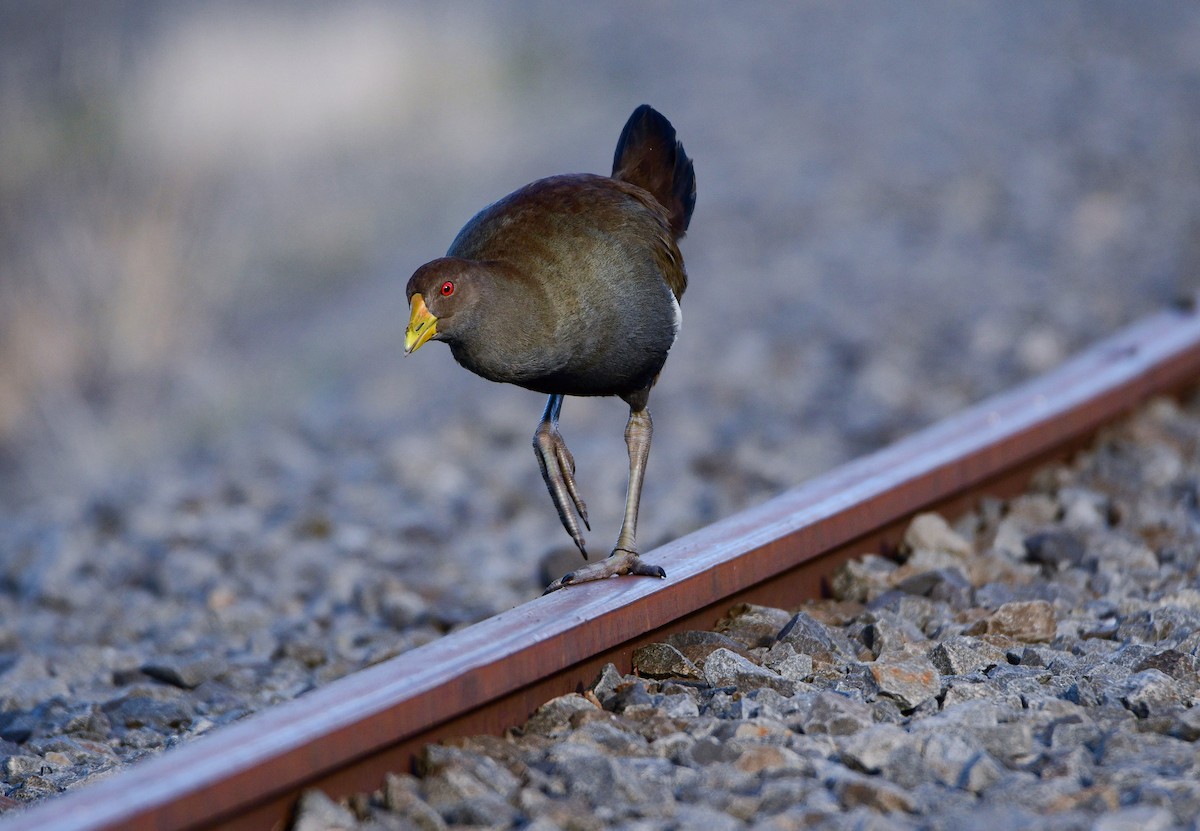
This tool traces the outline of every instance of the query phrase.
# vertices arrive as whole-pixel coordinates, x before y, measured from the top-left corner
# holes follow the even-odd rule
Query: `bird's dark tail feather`
[[[636,109],[627,122],[619,138],[614,157],[612,177],[640,187],[650,192],[668,210],[672,230],[677,239],[683,237],[688,227],[696,199],[696,186],[692,160],[686,154],[682,145],[676,138],[676,131],[666,118],[648,105],[643,104]]]

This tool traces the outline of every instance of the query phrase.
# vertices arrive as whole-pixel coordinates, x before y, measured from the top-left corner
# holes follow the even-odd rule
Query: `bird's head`
[[[405,354],[412,353],[429,340],[453,340],[455,333],[467,324],[479,295],[479,281],[476,271],[476,263],[452,257],[443,257],[425,264],[414,273],[408,282],[406,291],[410,306],[410,318],[405,334]]]

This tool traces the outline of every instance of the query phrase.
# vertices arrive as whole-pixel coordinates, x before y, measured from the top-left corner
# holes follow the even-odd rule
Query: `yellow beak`
[[[421,293],[415,293],[411,299],[410,321],[405,333],[405,354],[411,354],[436,334],[436,328],[437,318],[428,311]]]

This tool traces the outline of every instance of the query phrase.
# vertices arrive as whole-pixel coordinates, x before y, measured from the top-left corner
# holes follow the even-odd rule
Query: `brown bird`
[[[419,267],[406,285],[411,317],[405,335],[405,354],[410,354],[430,339],[445,341],[459,364],[486,379],[518,385],[550,396],[532,442],[539,465],[560,519],[586,560],[587,553],[575,512],[589,530],[586,506],[575,485],[575,462],[559,431],[558,422],[564,396],[619,396],[631,407],[625,437],[631,462],[623,525],[610,558],[566,574],[547,587],[547,593],[570,584],[629,574],[665,577],[663,569],[639,559],[635,538],[641,489],[652,433],[648,397],[681,326],[679,302],[688,282],[678,244],[688,228],[696,196],[693,166],[668,119],[645,104],[632,113],[617,142],[611,178],[589,174],[560,175],[533,182],[483,209],[460,231],[445,256]]]

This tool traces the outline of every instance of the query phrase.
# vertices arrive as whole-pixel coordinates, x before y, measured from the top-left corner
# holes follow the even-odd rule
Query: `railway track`
[[[933,509],[952,513],[984,495],[1007,496],[1019,491],[1037,466],[1072,453],[1099,428],[1154,395],[1176,391],[1200,379],[1200,313],[1181,309],[1155,315],[1088,349],[1053,372],[986,401],[887,448],[829,472],[762,505],[726,519],[656,550],[652,558],[667,569],[668,581],[630,579],[573,588],[524,605],[128,769],[104,781],[4,818],[0,829],[266,828],[284,825],[302,789],[318,786],[335,797],[378,787],[386,771],[408,769],[423,744],[458,735],[495,732],[523,720],[544,700],[584,687],[610,661],[628,671],[632,650],[674,631],[708,627],[733,603],[792,606],[797,596],[817,596],[825,579],[850,556],[894,546],[912,514]]]

